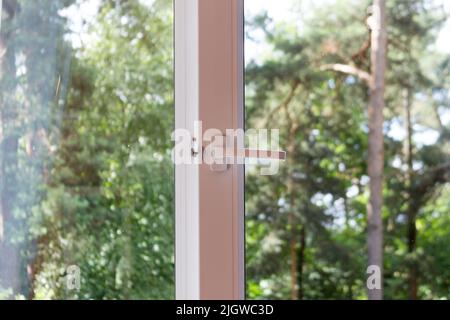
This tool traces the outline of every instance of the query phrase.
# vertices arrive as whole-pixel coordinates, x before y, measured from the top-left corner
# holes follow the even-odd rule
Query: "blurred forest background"
[[[3,0],[1,9],[0,56],[0,299],[174,299],[174,186],[170,135],[173,129],[173,9],[172,0]],[[370,97],[366,75],[377,71],[371,69],[371,30],[368,26],[373,9],[371,0],[324,1],[284,0],[293,4],[287,15],[293,19],[276,19],[262,9],[246,14],[247,65],[246,70],[246,119],[248,128],[281,128],[281,145],[290,154],[277,176],[261,176],[248,166],[246,182],[246,239],[247,297],[253,299],[367,299],[367,206],[369,201],[368,154],[368,108]],[[448,12],[438,0],[386,0],[387,62],[383,133],[384,143],[382,206],[384,299],[450,299],[450,51],[439,50],[437,44],[441,29],[448,23]],[[72,291],[66,286],[67,267],[75,265],[81,269],[81,289]]]

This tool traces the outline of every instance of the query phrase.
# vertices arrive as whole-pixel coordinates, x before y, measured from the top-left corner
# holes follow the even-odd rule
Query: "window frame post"
[[[175,202],[176,220],[175,227],[176,247],[175,258],[176,280],[176,299],[245,299],[244,257],[244,165],[236,164],[224,172],[213,172],[208,164],[184,164],[175,166]],[[175,129],[187,129],[199,142],[202,151],[202,137],[194,125],[195,121],[201,121],[203,132],[208,129],[215,128],[225,133],[226,129],[244,129],[244,25],[243,0],[175,0]]]

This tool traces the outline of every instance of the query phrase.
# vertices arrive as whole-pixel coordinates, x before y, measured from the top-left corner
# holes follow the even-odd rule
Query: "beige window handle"
[[[272,160],[277,160],[284,161],[287,155],[285,151],[264,150],[260,149],[250,149],[246,148],[233,151],[228,150],[224,148],[223,152],[221,153],[219,157],[215,157],[213,153],[212,157],[213,162],[210,166],[211,171],[218,172],[222,172],[228,170],[232,164],[243,164],[244,162],[235,161],[238,159],[249,159]]]
[[[286,152],[284,151],[263,150],[258,149],[244,149],[245,157],[246,158],[267,159],[286,160]]]
[[[285,151],[264,150],[260,149],[251,149],[247,148],[241,149],[236,149],[236,147],[234,151],[231,151],[225,146],[219,156],[215,156],[215,150],[210,150],[211,154],[206,154],[207,147],[202,147],[203,159],[208,158],[209,160],[211,170],[216,172],[220,172],[225,171],[229,168],[231,164],[235,164],[237,159],[249,159],[272,160],[278,160],[282,161],[286,160],[287,154]],[[193,157],[197,157],[199,153],[199,146],[195,137],[192,141],[192,146],[191,150]],[[219,146],[218,150],[222,149]]]

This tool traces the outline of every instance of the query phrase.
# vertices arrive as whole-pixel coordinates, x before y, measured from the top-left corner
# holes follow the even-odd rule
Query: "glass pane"
[[[371,44],[371,30],[375,25],[373,1],[363,0],[344,1],[334,0],[246,0],[246,128],[280,129],[280,148],[288,152],[287,160],[281,164],[277,174],[263,176],[254,165],[246,167],[246,282],[248,298],[303,299],[366,299],[368,288],[377,288],[383,283],[385,299],[448,299],[450,272],[450,175],[449,155],[450,105],[450,38],[449,2],[441,0],[386,0],[387,25],[381,25],[381,30],[388,30],[388,47],[385,91],[384,124],[378,127],[384,136],[384,158],[368,156],[369,145],[383,144],[382,139],[369,137],[369,124],[376,126],[368,112],[369,102],[377,93],[370,94],[368,79],[382,72],[381,68],[371,68],[371,52],[378,48]],[[381,196],[384,246],[368,233],[367,214],[370,198],[380,200],[369,183],[368,165],[380,165],[384,179]],[[368,243],[382,251],[383,264],[369,266]]]
[[[173,125],[173,15],[172,0],[2,0],[1,4],[0,81],[0,299],[169,299],[174,297],[173,168],[170,159],[170,135]]]

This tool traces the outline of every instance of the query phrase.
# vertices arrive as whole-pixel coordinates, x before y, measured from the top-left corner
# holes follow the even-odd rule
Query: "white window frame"
[[[234,165],[226,172],[213,172],[207,164],[175,165],[175,240],[176,298],[192,300],[201,299],[245,299],[244,254],[244,165]],[[201,142],[201,138],[194,130],[194,121],[202,121],[204,130],[216,127],[225,133],[225,129],[239,129],[244,127],[244,75],[244,31],[243,0],[174,0],[175,16],[175,129],[186,129]]]

